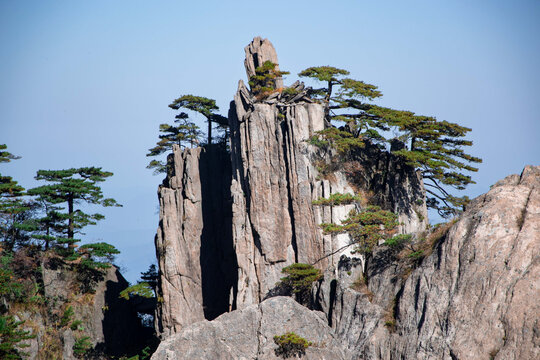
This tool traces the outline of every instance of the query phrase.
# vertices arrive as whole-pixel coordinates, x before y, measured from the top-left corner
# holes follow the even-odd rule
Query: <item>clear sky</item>
[[[85,239],[89,241],[103,240],[116,245],[122,252],[117,261],[131,282],[155,260],[153,240],[158,221],[156,189],[163,178],[144,168],[149,160],[145,155],[157,140],[159,123],[173,122],[174,112],[166,106],[175,98],[188,93],[214,98],[225,116],[239,79],[245,79],[243,47],[256,35],[269,38],[277,49],[281,69],[295,74],[308,66],[331,65],[349,70],[352,77],[377,85],[384,95],[379,104],[433,116],[473,128],[470,138],[475,142],[469,153],[485,159],[466,194],[476,196],[487,191],[497,180],[513,173],[520,173],[525,164],[540,164],[540,1],[530,1],[427,1],[251,1],[30,1],[0,0],[0,141],[22,159],[1,166],[0,173],[12,176],[27,188],[38,184],[32,179],[38,169],[58,169],[96,165],[116,174],[103,184],[105,195],[116,199],[125,207],[105,209],[106,220],[88,230]],[[291,74],[285,81],[291,83],[297,78]]]

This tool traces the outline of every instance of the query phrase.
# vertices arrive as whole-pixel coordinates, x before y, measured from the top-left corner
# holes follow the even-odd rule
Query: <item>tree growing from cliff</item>
[[[212,123],[215,123],[221,126],[228,126],[228,119],[218,114],[219,108],[216,104],[215,100],[204,97],[191,95],[183,95],[172,102],[169,107],[175,110],[178,110],[182,108],[196,112],[204,116],[208,124],[207,139],[208,144],[212,144]]]
[[[311,289],[312,283],[318,280],[322,277],[321,271],[309,264],[299,263],[295,263],[283,268],[282,273],[287,275],[279,280],[281,280],[277,285],[284,288],[295,294],[297,301],[303,304],[307,304],[309,301],[309,294]]]
[[[146,156],[158,156],[166,152],[171,151],[174,144],[184,147],[188,145],[192,147],[199,144],[199,140],[202,133],[197,125],[189,120],[188,113],[182,112],[175,116],[175,121],[176,125],[160,124],[159,131],[164,134],[159,135],[160,140],[157,143],[155,147],[151,148]],[[166,172],[166,163],[158,160],[152,160],[146,168],[153,169],[156,174]]]
[[[290,73],[286,71],[280,71],[276,69],[277,65],[270,61],[265,61],[263,64],[255,69],[255,75],[251,76],[248,83],[250,84],[251,91],[254,95],[262,98],[263,97],[268,95],[276,90],[276,79],[278,79],[285,75]]]
[[[0,315],[0,358],[6,360],[15,360],[22,359],[22,356],[27,355],[22,349],[30,345],[23,343],[23,341],[37,337],[37,336],[22,328],[25,321],[17,321],[13,315]]]
[[[54,229],[54,240],[57,250],[68,259],[78,258],[79,254],[75,253],[75,243],[81,241],[74,236],[88,225],[94,225],[105,217],[98,213],[90,214],[86,213],[77,205],[84,204],[93,204],[105,207],[120,206],[113,198],[104,198],[101,188],[99,184],[114,174],[95,167],[85,167],[62,170],[38,170],[35,180],[45,180],[48,184],[28,190],[28,194],[35,197],[39,201],[48,205],[47,217],[41,219],[42,222],[51,222],[45,227]],[[48,241],[53,240],[49,237]]]
[[[298,74],[302,77],[306,77],[324,83],[324,87],[313,90],[312,97],[324,104],[326,118],[328,122],[337,121],[346,123],[341,134],[331,127],[321,131],[312,138],[312,143],[323,145],[343,144],[349,151],[352,143],[355,148],[361,148],[364,141],[390,146],[390,151],[410,165],[421,171],[426,186],[428,207],[436,209],[443,218],[456,215],[468,201],[468,197],[457,197],[451,194],[448,189],[462,190],[469,184],[474,183],[471,177],[463,172],[474,172],[478,170],[472,163],[480,163],[482,159],[467,154],[462,147],[473,145],[471,141],[462,138],[472,129],[445,121],[438,121],[433,117],[416,115],[411,111],[396,110],[375,105],[368,102],[382,96],[376,86],[346,77],[348,71],[328,66],[310,67]],[[389,138],[388,134],[396,135]],[[360,139],[355,142],[351,139]]]
[[[349,213],[348,217],[339,224],[329,223],[324,223],[320,225],[325,234],[330,234],[347,233],[352,241],[347,246],[354,246],[355,251],[364,254],[369,254],[379,241],[389,239],[395,232],[396,227],[398,226],[397,215],[387,210],[383,210],[378,206],[371,205],[361,210],[353,210]],[[337,249],[340,251],[343,249]]]

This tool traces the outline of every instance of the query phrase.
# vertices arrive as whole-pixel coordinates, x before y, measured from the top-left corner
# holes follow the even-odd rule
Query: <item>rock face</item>
[[[216,145],[206,150],[200,148],[181,150],[177,145],[168,159],[169,173],[158,191],[160,206],[160,220],[155,242],[160,271],[160,295],[164,300],[157,305],[156,328],[159,334],[166,336],[179,330],[184,326],[207,318],[211,319],[229,310],[229,300],[232,288],[236,283],[236,269],[231,237],[231,210],[229,190],[230,184],[230,160],[226,151]]]
[[[204,321],[185,327],[181,332],[170,337],[161,343],[158,349],[151,358],[155,360],[192,359],[224,360],[249,359],[280,359],[275,353],[277,346],[273,340],[274,336],[290,332],[294,332],[314,344],[306,349],[305,359],[344,359],[348,358],[336,340],[326,322],[324,314],[311,311],[287,297],[276,297],[265,301],[258,305],[250,305],[241,310],[225,314],[211,322]]]
[[[23,311],[18,312],[18,317],[25,322],[37,337],[27,341],[29,347],[25,349],[31,359],[52,358],[77,359],[72,350],[76,340],[87,335],[95,349],[92,355],[94,359],[105,359],[111,356],[118,357],[132,353],[139,349],[140,344],[153,334],[151,329],[143,328],[134,308],[126,301],[119,298],[120,292],[129,286],[116,267],[111,267],[93,287],[93,293],[83,294],[73,294],[73,287],[77,285],[76,272],[60,268],[50,268],[45,265],[43,269],[43,281],[45,297],[47,301],[46,311],[29,308]],[[58,320],[64,313],[67,306],[71,306],[73,313],[70,321],[80,321],[79,331],[66,326],[61,329],[57,328]]]
[[[315,264],[322,269],[338,260],[343,248],[350,243],[347,235],[324,235],[318,225],[324,222],[340,223],[356,205],[328,206],[313,206],[312,201],[338,192],[352,194],[362,189],[379,195],[378,201],[385,207],[398,213],[404,225],[402,231],[423,230],[428,222],[422,183],[412,168],[402,165],[394,158],[373,147],[358,155],[357,168],[337,170],[328,179],[321,175],[317,167],[330,158],[309,142],[310,137],[325,127],[323,107],[309,99],[304,85],[298,82],[293,85],[296,95],[283,95],[277,92],[257,101],[241,81],[229,111],[230,154],[223,149],[175,149],[169,159],[169,172],[158,192],[160,204],[160,223],[156,239],[156,245],[161,274],[161,295],[164,301],[158,305],[157,328],[162,337],[177,332],[184,326],[205,319],[211,319],[225,312],[261,302],[282,276],[282,268],[296,262]],[[270,60],[277,63],[277,56],[270,42],[256,38],[246,49],[246,71],[250,74],[260,61]],[[360,171],[362,181],[351,181],[356,175]]]
[[[321,105],[303,103],[286,106],[253,103],[242,81],[229,116],[231,133],[231,151],[233,174],[231,190],[233,201],[233,238],[238,264],[238,286],[236,305],[240,307],[260,302],[279,279],[283,267],[295,262],[313,263],[324,256],[324,244],[314,216],[311,202],[315,199],[311,188],[318,174],[310,162],[307,140],[314,132],[323,129],[323,111]]]
[[[540,293],[540,167],[525,167],[521,176],[512,175],[494,185],[488,193],[475,199],[462,216],[438,243],[433,251],[410,275],[404,274],[398,262],[392,261],[380,251],[367,266],[368,286],[351,284],[363,274],[350,260],[341,259],[337,277],[328,274],[315,293],[319,305],[328,315],[329,321],[346,348],[354,352],[353,358],[368,359],[412,358],[419,359],[535,359],[540,357],[540,330],[538,320],[540,306],[536,299]]]
[[[245,64],[247,79],[250,79],[255,73],[256,68],[263,65],[265,61],[270,61],[278,66],[274,69],[279,72],[279,64],[276,51],[271,42],[267,39],[263,39],[260,37],[255,37],[249,45],[245,47]],[[279,78],[275,80],[276,89],[283,87],[283,80]]]
[[[495,184],[488,193],[475,199],[436,250],[407,280],[397,300],[399,304],[396,313],[398,321],[397,333],[407,335],[397,337],[392,343],[393,351],[416,356],[420,359],[450,358],[461,359],[529,359],[540,358],[540,303],[536,300],[540,293],[540,167],[525,167],[521,176],[513,175]]]

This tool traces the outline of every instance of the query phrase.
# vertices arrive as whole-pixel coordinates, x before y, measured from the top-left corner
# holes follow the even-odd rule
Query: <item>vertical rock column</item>
[[[230,192],[230,159],[228,153],[217,145],[213,145],[209,148],[198,148],[181,150],[177,145],[168,159],[169,172],[158,192],[160,207],[160,220],[155,242],[160,271],[160,295],[161,299],[158,303],[156,327],[161,336],[167,336],[178,331],[186,325],[205,319],[212,319],[229,309],[229,296],[232,288],[236,283],[236,265],[232,245],[230,226],[231,221]]]
[[[324,248],[320,232],[314,218],[312,204],[312,186],[317,175],[310,161],[307,140],[316,131],[323,129],[323,109],[319,104],[299,103],[286,105],[278,104],[253,103],[246,87],[240,81],[239,90],[232,105],[229,117],[231,132],[231,152],[233,171],[231,191],[233,199],[233,238],[238,264],[238,290],[235,304],[239,307],[260,302],[280,278],[282,268],[295,262],[313,263],[324,255]]]
[[[155,242],[161,277],[160,285],[162,301],[158,301],[158,332],[167,336],[180,330],[183,326],[204,319],[202,295],[200,256],[201,236],[203,227],[201,202],[202,198],[199,171],[199,159],[202,148],[188,149],[181,151],[176,145],[173,152],[169,159],[170,171],[163,183],[158,190],[158,194],[160,206],[160,220]]]

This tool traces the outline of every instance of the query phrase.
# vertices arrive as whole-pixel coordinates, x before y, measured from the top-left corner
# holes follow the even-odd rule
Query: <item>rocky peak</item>
[[[250,44],[245,47],[245,60],[244,62],[248,81],[255,74],[255,70],[267,61],[269,61],[276,64],[276,70],[279,71],[279,63],[276,51],[271,42],[267,39],[263,39],[260,37],[255,37]],[[275,88],[283,88],[283,80],[280,78],[275,80]]]
[[[187,149],[175,148],[169,159],[169,172],[158,192],[160,204],[160,226],[155,240],[161,273],[161,290],[164,301],[158,307],[158,328],[163,336],[177,332],[189,324],[214,317],[225,312],[261,302],[281,278],[283,268],[297,262],[313,264],[322,269],[337,262],[343,250],[350,242],[347,234],[324,235],[318,224],[342,221],[355,205],[315,206],[312,202],[337,192],[353,194],[360,188],[379,194],[377,200],[386,208],[399,214],[404,231],[423,230],[427,223],[426,204],[418,205],[418,201],[424,199],[423,185],[414,169],[404,165],[388,154],[372,149],[359,158],[364,164],[361,184],[353,182],[344,169],[338,170],[330,177],[325,178],[318,169],[318,161],[322,161],[320,150],[308,142],[315,133],[325,128],[323,106],[310,100],[303,83],[297,82],[290,87],[295,90],[283,95],[279,90],[262,99],[256,99],[241,80],[228,114],[230,134],[230,152],[218,147]],[[246,49],[246,71],[249,77],[263,60],[278,61],[270,41],[256,38]]]

